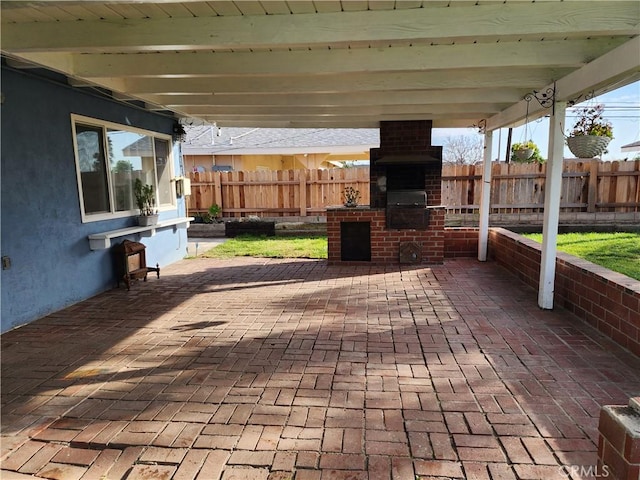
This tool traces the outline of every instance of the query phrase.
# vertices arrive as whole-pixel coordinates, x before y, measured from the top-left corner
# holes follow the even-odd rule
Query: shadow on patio
[[[534,292],[493,264],[468,259],[450,260],[436,267],[328,267],[324,261],[245,259],[224,260],[199,259],[183,261],[164,269],[161,278],[135,284],[130,292],[117,288],[2,336],[2,476],[15,472],[47,478],[170,479],[413,479],[417,476],[455,478],[566,478],[569,465],[596,465],[597,421],[601,404],[626,404],[629,396],[640,395],[640,360],[563,311],[538,310]]]

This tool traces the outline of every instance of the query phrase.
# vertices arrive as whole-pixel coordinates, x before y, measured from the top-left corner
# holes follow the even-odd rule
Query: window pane
[[[156,190],[155,182],[154,161],[152,146],[153,137],[137,133],[115,130],[109,130],[107,134],[110,153],[109,157],[111,168],[113,191],[116,211],[122,211],[133,210],[137,208],[135,202],[133,191],[133,182],[139,177],[143,183],[153,185]]]
[[[167,140],[159,139],[155,139],[155,156],[156,170],[158,182],[157,197],[159,204],[162,205],[172,204],[173,198],[172,194],[171,175],[171,169],[169,165],[169,143]]]
[[[155,206],[171,207],[175,205],[175,195],[172,182],[173,170],[171,163],[171,141],[167,138],[156,138],[154,133],[99,121],[90,119],[82,120],[72,115],[76,139],[77,173],[79,180],[80,203],[83,207],[83,221],[97,221],[107,219],[112,215],[116,218],[137,214],[138,210],[135,200],[134,185],[137,179],[153,187],[155,195]]]
[[[103,213],[110,211],[108,191],[107,176],[104,159],[104,146],[102,129],[98,127],[83,125],[76,125],[77,152],[82,186],[83,205],[85,214]]]

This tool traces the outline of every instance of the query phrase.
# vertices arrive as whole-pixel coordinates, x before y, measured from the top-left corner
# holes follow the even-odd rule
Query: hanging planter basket
[[[611,139],[606,136],[584,135],[580,135],[576,136],[571,136],[566,138],[567,145],[572,153],[578,158],[593,158],[602,154],[606,149]]]
[[[521,161],[525,161],[532,157],[534,153],[534,149],[528,148],[522,148],[514,150],[514,155]]]

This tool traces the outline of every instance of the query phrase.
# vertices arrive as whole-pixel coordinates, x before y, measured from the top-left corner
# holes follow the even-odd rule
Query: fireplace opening
[[[387,191],[402,190],[425,190],[425,165],[412,165],[407,164],[403,165],[387,165],[386,186]]]
[[[341,234],[341,261],[371,261],[371,226],[370,222],[341,222],[340,226]]]

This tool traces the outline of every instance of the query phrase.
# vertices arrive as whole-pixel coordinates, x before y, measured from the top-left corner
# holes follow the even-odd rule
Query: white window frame
[[[71,114],[71,125],[77,182],[82,223],[86,223],[135,216],[139,215],[138,209],[123,211],[116,211],[115,207],[112,174],[106,154],[104,159],[107,176],[107,186],[109,197],[109,204],[110,212],[90,213],[85,213],[82,180],[76,132],[76,124],[102,128],[103,151],[108,152],[108,130],[119,130],[149,136],[153,139],[159,139],[168,141],[168,162],[170,170],[171,198],[171,203],[158,206],[158,212],[177,210],[177,200],[174,185],[175,174],[174,169],[172,136],[138,128],[75,114]],[[158,192],[158,176],[155,151],[155,141],[151,142],[154,152],[153,168],[155,181],[154,187]]]

